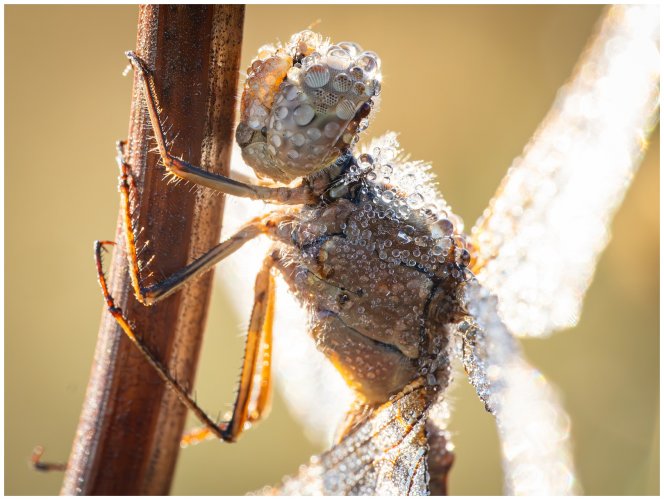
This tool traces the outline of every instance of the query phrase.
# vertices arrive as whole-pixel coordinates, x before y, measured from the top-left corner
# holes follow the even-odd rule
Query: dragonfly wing
[[[529,364],[516,341],[499,318],[495,298],[476,281],[472,280],[466,286],[466,307],[471,317],[460,324],[459,329],[463,342],[463,362],[472,383],[487,407],[496,418],[502,452],[506,494],[515,495],[566,495],[578,493],[570,442],[570,420],[563,408],[556,390],[546,380],[541,373]]]
[[[406,388],[392,400],[380,407],[347,435],[332,449],[311,459],[310,463],[301,467],[297,475],[287,478],[277,488],[267,488],[260,494],[294,495],[424,495],[429,493],[429,479],[427,459],[428,447],[426,432],[426,413],[435,394],[433,390],[423,385],[421,379]]]
[[[659,14],[657,6],[636,6],[620,5],[609,9],[594,40],[584,53],[571,79],[560,91],[551,109],[520,157],[516,159],[491,202],[472,230],[472,241],[478,251],[475,272],[479,281],[499,298],[499,313],[512,333],[522,336],[542,336],[577,323],[584,294],[591,281],[598,257],[609,240],[609,225],[638,166],[646,145],[646,138],[656,122],[659,92]]]
[[[306,314],[288,291],[284,281],[277,278],[273,355],[273,369],[278,388],[284,397],[291,412],[303,425],[306,433],[311,440],[326,446],[330,445],[336,430],[353,400],[352,393],[331,363],[316,348],[307,331]],[[254,277],[268,251],[270,243],[267,239],[257,239],[247,243],[241,250],[221,262],[216,275],[226,290],[228,299],[240,318],[249,318],[252,306]],[[247,220],[265,213],[271,209],[270,205],[228,196],[225,207],[223,238],[230,236]],[[239,149],[235,146],[233,154],[233,167],[242,175],[253,177],[252,172],[242,161]]]

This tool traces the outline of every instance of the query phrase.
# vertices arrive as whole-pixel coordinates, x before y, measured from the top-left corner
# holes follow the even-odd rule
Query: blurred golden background
[[[5,257],[5,494],[57,494],[62,474],[39,474],[28,469],[27,460],[34,445],[45,445],[48,460],[67,460],[88,377],[102,305],[93,267],[92,240],[113,237],[118,205],[113,141],[126,135],[132,78],[122,78],[124,51],[135,46],[136,6],[5,6]],[[288,37],[320,19],[316,29],[337,41],[350,39],[381,55],[385,75],[381,109],[369,130],[372,136],[394,129],[413,158],[433,161],[443,194],[470,227],[486,205],[513,158],[517,156],[548,109],[558,88],[567,79],[602,10],[597,6],[254,6],[247,7],[243,59],[246,68],[259,45]],[[571,417],[579,479],[586,494],[659,494],[659,132],[657,128],[645,161],[613,225],[613,239],[601,261],[578,327],[548,339],[525,341],[529,358],[560,390]],[[270,418],[233,445],[210,442],[182,451],[172,492],[178,494],[239,494],[279,480],[320,449],[305,438],[278,397]],[[501,494],[502,483],[495,425],[464,380],[460,380],[452,395],[454,405],[452,425],[457,454],[449,485],[452,494]],[[230,404],[240,363],[246,318],[237,318],[226,304],[223,289],[215,290],[196,391],[205,408],[223,412]]]

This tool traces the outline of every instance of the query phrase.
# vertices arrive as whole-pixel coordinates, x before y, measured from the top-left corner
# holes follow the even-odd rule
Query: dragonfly
[[[278,269],[310,314],[309,329],[324,357],[311,357],[299,370],[327,370],[302,386],[326,385],[310,402],[347,400],[336,408],[348,408],[334,446],[269,493],[421,494],[445,492],[444,479],[451,464],[445,395],[453,357],[460,359],[482,402],[496,417],[503,444],[508,492],[574,492],[574,472],[563,415],[553,390],[525,360],[514,335],[545,335],[575,322],[599,252],[606,243],[608,222],[639,159],[656,111],[657,65],[633,72],[633,53],[653,55],[653,38],[633,18],[650,14],[626,8],[609,16],[582,66],[603,72],[607,82],[618,74],[636,100],[616,111],[628,132],[592,129],[606,123],[597,116],[614,89],[605,87],[601,96],[592,95],[581,76],[574,77],[531,143],[509,172],[484,215],[468,235],[437,189],[425,163],[405,159],[393,134],[379,139],[363,151],[356,151],[360,133],[365,130],[381,85],[379,56],[349,42],[333,44],[309,30],[295,35],[286,46],[263,49],[250,69],[242,101],[242,119],[236,135],[245,161],[260,176],[287,184],[302,177],[301,183],[287,186],[255,185],[209,175],[168,155],[148,71],[138,56],[130,56],[136,70],[143,76],[152,123],[166,168],[174,175],[232,195],[293,205],[252,220],[202,261],[193,264],[169,282],[144,291],[139,285],[138,266],[130,262],[139,296],[147,303],[174,292],[180,284],[204,271],[252,238],[268,234],[278,245],[264,258],[256,283],[255,302],[238,400],[230,420],[220,426],[204,414],[170,375],[161,371],[166,381],[207,426],[191,440],[213,435],[231,441],[264,412],[268,395],[274,288],[273,269]],[[603,168],[615,182],[584,197],[577,194],[597,163],[573,144],[546,137],[562,122],[604,139],[583,147],[602,152]],[[634,46],[623,44],[624,53],[608,55],[600,48],[617,35],[634,37]],[[122,189],[128,213],[131,180],[124,168]],[[555,250],[571,238],[575,243],[571,256]],[[127,333],[134,334],[121,312],[113,311]],[[551,304],[551,291],[571,299]],[[334,379],[345,385],[345,391],[334,392]],[[533,424],[545,441],[532,439]],[[127,212],[127,234],[133,234]]]
[[[596,262],[609,239],[610,222],[639,164],[649,133],[657,119],[659,65],[657,16],[647,8],[613,7],[605,15],[600,28],[579,62],[572,77],[561,90],[553,106],[520,157],[516,159],[482,218],[470,232],[480,257],[474,269],[480,288],[475,290],[475,311],[481,318],[495,348],[494,367],[501,366],[503,371],[501,395],[502,409],[497,415],[503,458],[506,493],[539,494],[559,494],[580,492],[572,458],[568,418],[553,387],[524,359],[513,336],[545,336],[575,325],[580,315],[584,294],[591,282]],[[353,401],[353,395],[335,369],[305,335],[307,319],[304,313],[282,283],[275,329],[278,334],[273,361],[279,386],[292,412],[314,439],[325,435],[333,443],[335,431]],[[233,292],[227,295],[239,313],[249,310],[243,300],[251,291],[238,289],[242,276],[259,260],[267,245],[257,242],[221,264],[218,276],[221,284],[233,283]],[[326,454],[315,458],[300,475],[290,478],[278,489],[264,491],[327,493],[324,478],[339,476]],[[429,418],[435,421],[447,448],[452,448],[447,426],[450,411],[443,399],[429,408]],[[233,231],[233,222],[254,212],[256,205],[237,199],[227,204],[224,228]],[[335,478],[333,493],[345,492]],[[405,493],[382,484],[386,493]],[[371,153],[374,144],[363,151]],[[475,377],[476,387],[482,378]]]

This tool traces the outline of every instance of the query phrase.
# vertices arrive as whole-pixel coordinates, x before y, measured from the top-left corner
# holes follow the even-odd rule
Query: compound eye
[[[302,58],[301,62],[288,70],[286,78],[276,93],[267,128],[267,146],[270,154],[281,167],[296,176],[306,175],[326,167],[347,148],[355,144],[358,139],[358,132],[367,126],[367,103],[380,92],[380,60],[374,53],[362,51],[358,45],[346,42],[342,44],[318,48]]]
[[[353,146],[358,141],[358,134],[368,126],[368,117],[380,91],[380,60],[375,53],[363,50],[359,45],[349,41],[333,45],[312,31],[304,31],[293,36],[284,48],[264,48],[249,69],[242,100],[242,117],[236,135],[246,161],[258,174],[283,182],[289,182],[298,177],[309,175],[328,166],[345,150]]]

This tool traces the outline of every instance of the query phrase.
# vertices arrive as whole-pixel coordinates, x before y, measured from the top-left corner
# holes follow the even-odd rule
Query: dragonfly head
[[[245,161],[259,176],[287,183],[296,178],[309,175],[325,168],[345,150],[355,145],[360,132],[368,126],[368,117],[379,95],[381,82],[380,60],[374,52],[364,51],[357,44],[350,42],[332,44],[316,33],[306,30],[292,36],[284,47],[264,46],[248,69],[241,101],[241,119],[235,134]]]

